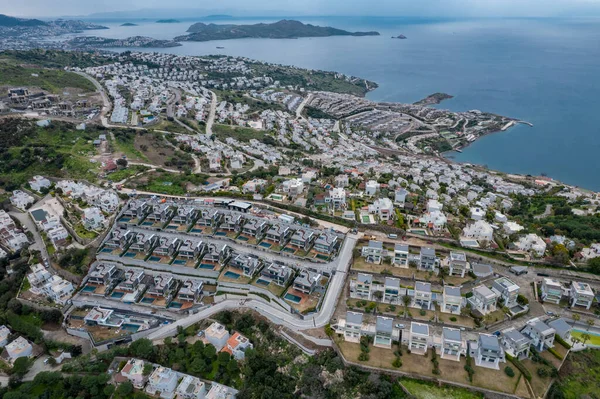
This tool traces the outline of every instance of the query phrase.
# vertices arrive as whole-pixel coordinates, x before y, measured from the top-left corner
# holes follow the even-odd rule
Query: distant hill
[[[190,34],[174,38],[178,41],[201,41],[222,40],[246,38],[270,38],[275,39],[309,37],[346,36],[378,36],[379,32],[351,32],[330,27],[323,27],[306,24],[293,20],[282,20],[277,22],[268,24],[262,23],[250,25],[241,25],[225,24],[219,25],[215,24],[195,23],[187,30]]]
[[[133,23],[124,23],[119,26],[128,27],[138,26],[137,24]]]
[[[181,21],[174,19],[160,19],[162,20],[157,20],[156,23],[178,23]]]
[[[2,14],[0,14],[0,27],[27,27],[44,26],[48,25],[44,22],[36,19],[26,19],[13,17]]]

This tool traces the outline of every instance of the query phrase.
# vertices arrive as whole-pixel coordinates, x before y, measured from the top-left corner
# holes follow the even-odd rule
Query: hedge
[[[555,336],[555,341],[557,342],[567,349],[571,349],[572,347],[571,345],[567,343],[563,338],[558,335]]]
[[[553,348],[548,348],[548,352],[555,356],[558,359],[562,361],[564,357],[560,354]]]
[[[519,370],[528,381],[531,381],[532,377],[530,372],[519,360],[515,358],[510,355],[506,354],[506,358]]]

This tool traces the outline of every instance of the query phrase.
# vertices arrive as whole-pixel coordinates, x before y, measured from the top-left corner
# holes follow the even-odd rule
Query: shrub
[[[555,356],[557,359],[562,360],[563,360],[563,356],[556,351],[556,349],[552,348],[548,348],[548,352]]]
[[[559,336],[557,334],[555,337],[555,341],[557,342],[567,349],[571,349],[571,345],[569,344]]]
[[[394,361],[392,362],[392,366],[396,368],[398,368],[402,367],[402,361],[400,357],[396,357]]]
[[[425,316],[426,315],[426,311],[422,309],[419,311],[419,313],[421,316]]]
[[[548,377],[550,374],[550,373],[547,368],[543,367],[541,367],[537,369],[537,373],[539,377],[544,378]]]
[[[517,359],[516,359],[507,355],[507,359],[511,361],[515,367],[519,370],[528,381],[531,381],[532,376],[528,369]]]
[[[512,378],[513,377],[515,376],[515,372],[514,371],[511,367],[507,366],[506,366],[504,370],[506,375]]]
[[[453,316],[449,318],[450,321],[455,322],[457,321],[457,318]]]
[[[358,358],[359,361],[368,361],[369,359],[369,354],[365,352],[361,352]]]

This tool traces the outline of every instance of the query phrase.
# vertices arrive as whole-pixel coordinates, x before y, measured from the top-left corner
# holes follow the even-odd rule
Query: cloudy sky
[[[105,0],[101,1],[77,0],[2,0],[0,6],[0,13],[17,16],[44,17],[85,15],[96,13],[153,9],[160,15],[159,10],[164,10],[167,3],[170,10],[179,10],[186,17],[192,9],[195,15],[226,13],[238,16],[257,16],[276,15],[280,16],[315,15],[423,16],[432,17],[475,17],[479,16],[492,17],[515,16],[538,17],[567,16],[581,16],[600,15],[600,0],[300,0],[178,0]]]

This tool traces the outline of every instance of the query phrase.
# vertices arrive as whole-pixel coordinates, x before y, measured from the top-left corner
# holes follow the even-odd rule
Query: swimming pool
[[[295,253],[296,251],[296,249],[286,247],[286,248],[283,249],[283,251],[290,253]]]
[[[140,302],[146,304],[150,304],[154,302],[156,300],[153,298],[145,298],[147,297],[143,298],[142,299]]]
[[[317,258],[321,260],[327,260],[330,258],[326,255],[321,254],[317,254],[316,257]]]
[[[131,221],[131,218],[127,217],[122,217],[122,218],[118,220],[121,222],[127,222]]]
[[[109,253],[113,251],[113,249],[111,248],[104,248],[100,251],[103,253]]]
[[[180,309],[182,307],[182,303],[172,301],[169,305],[169,308],[173,308]]]
[[[204,269],[209,269],[213,270],[215,266],[211,264],[200,264],[199,268]]]
[[[174,230],[178,228],[178,226],[174,225],[170,225],[165,228],[169,230]]]
[[[244,236],[240,235],[237,239],[243,241],[247,241],[250,239]]]
[[[202,233],[203,231],[202,229],[194,228],[191,231],[191,232],[196,233]]]
[[[228,234],[225,232],[219,231],[214,234],[217,236],[225,236]]]
[[[186,261],[184,260],[175,260],[174,259],[173,264],[178,265],[185,265],[186,263]]]
[[[159,257],[155,256],[151,256],[149,259],[149,261],[154,262],[158,262],[162,259]]]
[[[301,303],[299,302],[303,299],[302,298],[290,293],[288,293],[284,296],[284,300],[285,299],[292,302],[297,303]]]
[[[265,248],[271,248],[272,244],[267,242],[262,242],[258,245],[261,246]]]
[[[142,226],[150,226],[154,224],[154,222],[146,221],[142,223]]]
[[[139,325],[131,324],[125,324],[121,325],[121,330],[124,330],[132,332],[136,332],[138,331],[140,327]]]
[[[111,295],[112,298],[116,298],[118,299],[123,297],[124,295],[124,293],[120,292],[113,292]]]
[[[269,281],[262,279],[258,279],[257,278],[256,283],[260,285],[267,286],[270,284],[270,281]]]
[[[87,285],[82,288],[83,293],[84,292],[93,292],[95,291],[97,287],[93,286],[92,286]]]
[[[129,258],[137,256],[135,255],[137,254],[132,252],[128,252],[124,254],[124,256]]]
[[[225,272],[224,276],[231,279],[237,279],[241,276],[238,274],[230,271],[226,271],[228,272]]]

